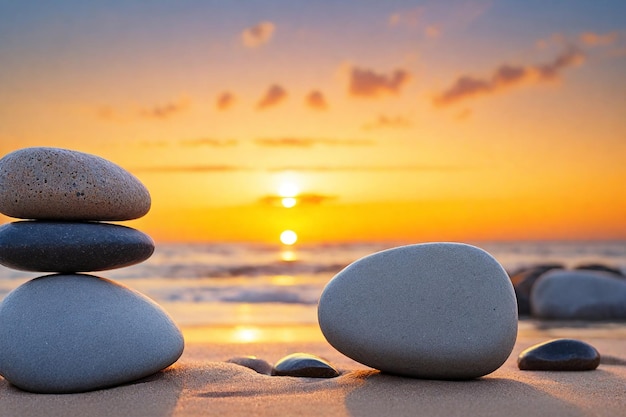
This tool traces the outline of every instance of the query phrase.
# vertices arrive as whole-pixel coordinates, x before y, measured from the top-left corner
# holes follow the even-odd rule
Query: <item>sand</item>
[[[162,372],[136,383],[110,389],[78,394],[52,395],[34,394],[17,390],[0,377],[0,416],[293,416],[470,416],[622,416],[626,409],[626,324],[591,325],[584,323],[548,324],[531,322],[521,324],[519,336],[513,353],[502,367],[488,376],[475,380],[458,382],[420,380],[380,374],[343,356],[326,343],[315,325],[239,327],[183,327],[187,342],[185,353],[175,365]],[[517,370],[516,357],[524,348],[556,337],[575,337],[594,345],[604,357],[598,370],[583,372],[533,372]],[[284,355],[300,351],[311,353],[327,358],[342,371],[342,376],[332,379],[318,379],[264,376],[237,365],[224,363],[229,358],[240,355],[255,355],[274,363]]]

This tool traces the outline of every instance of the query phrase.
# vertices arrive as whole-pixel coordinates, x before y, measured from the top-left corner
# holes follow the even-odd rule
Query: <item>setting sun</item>
[[[299,187],[295,184],[291,182],[284,182],[279,186],[278,193],[281,197],[295,197],[299,192]]]
[[[281,203],[283,207],[287,208],[291,208],[295,206],[297,203],[297,199],[293,197],[285,197],[281,199]]]
[[[297,240],[297,235],[294,231],[290,230],[286,230],[282,232],[280,236],[280,240],[283,244],[288,245],[293,245]]]

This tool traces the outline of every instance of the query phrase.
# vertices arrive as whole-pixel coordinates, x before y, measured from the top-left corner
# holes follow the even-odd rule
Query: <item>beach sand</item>
[[[535,322],[521,322],[518,340],[512,354],[502,367],[490,375],[471,381],[434,381],[413,379],[382,374],[355,362],[335,351],[325,340],[316,325],[236,327],[183,327],[186,338],[186,349],[180,360],[170,368],[142,381],[110,389],[78,394],[50,395],[28,393],[14,388],[0,377],[0,416],[297,416],[503,416],[622,416],[626,409],[626,325],[597,325],[585,323],[549,324]],[[583,372],[533,372],[517,370],[516,356],[527,347],[556,337],[575,337],[594,345],[604,357],[598,370]],[[252,355],[274,362],[292,352],[309,352],[328,359],[342,371],[341,377],[331,379],[319,379],[264,376],[246,368],[223,362],[233,356]]]

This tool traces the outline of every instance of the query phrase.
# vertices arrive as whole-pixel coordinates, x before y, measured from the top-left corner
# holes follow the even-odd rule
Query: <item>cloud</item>
[[[222,92],[218,97],[216,103],[216,107],[220,110],[226,110],[233,106],[236,100],[235,96],[232,93],[228,92]]]
[[[590,46],[599,46],[612,45],[616,43],[619,39],[619,34],[616,30],[605,34],[600,34],[592,32],[585,32],[580,34],[579,38],[581,42],[585,45]]]
[[[118,110],[112,107],[113,106],[103,105],[95,109],[95,114],[98,119],[109,122],[122,122],[126,120],[126,117]]]
[[[249,167],[230,165],[196,165],[182,166],[156,166],[138,167],[132,170],[132,172],[170,173],[221,173],[226,172],[249,171],[254,170]]]
[[[394,95],[398,94],[403,87],[410,81],[411,76],[406,70],[398,69],[388,75],[377,73],[371,70],[353,67],[350,73],[349,91],[353,96],[366,97],[379,97],[387,94]]]
[[[491,76],[482,78],[465,75],[461,76],[448,88],[434,97],[433,101],[436,106],[444,106],[476,96],[496,93],[514,86],[529,83],[536,84],[551,81],[558,80],[565,69],[582,64],[586,57],[577,49],[572,47],[557,55],[553,60],[543,64],[526,66],[514,66],[506,64],[501,65],[492,72]]]
[[[415,8],[396,12],[391,14],[388,19],[388,24],[393,27],[403,26],[407,27],[412,28],[418,27],[424,18],[425,10],[424,6],[420,6]]]
[[[304,165],[261,167],[256,167],[237,165],[164,165],[158,166],[151,166],[135,167],[131,172],[164,173],[197,173],[201,174],[233,172],[267,172],[271,173],[282,172],[394,172],[410,171],[423,172],[461,172],[475,169],[477,168],[469,166],[437,165],[410,165],[406,166],[396,165],[383,165],[379,166],[361,165],[344,165],[334,166],[318,165],[308,166]]]
[[[237,141],[234,139],[225,139],[203,138],[196,139],[182,140],[181,139],[180,144],[185,147],[198,147],[202,146],[211,147],[228,147],[237,145]]]
[[[404,117],[400,116],[392,117],[384,115],[380,115],[376,121],[366,124],[362,127],[366,130],[372,130],[382,128],[409,128],[412,124],[410,120]]]
[[[440,37],[444,32],[451,31],[461,32],[465,28],[471,24],[486,12],[493,4],[493,0],[469,0],[455,1],[452,7],[449,3],[436,0],[421,1],[421,5],[410,9],[400,10],[393,13],[389,16],[387,22],[389,26],[395,29],[402,29],[409,30],[414,33],[421,33],[423,37],[432,39]]]
[[[276,28],[274,24],[265,20],[264,22],[261,22],[254,26],[246,29],[241,33],[241,38],[244,45],[251,48],[255,48],[270,41],[274,33]]]
[[[265,109],[279,104],[287,98],[287,93],[285,89],[275,83],[274,85],[270,86],[264,95],[257,104],[257,109]]]
[[[405,172],[409,171],[424,172],[459,172],[471,170],[476,168],[468,166],[424,165],[413,165],[403,166],[399,165],[365,166],[354,165],[332,166],[321,165],[313,166],[303,166],[276,166],[268,169],[269,172],[353,172]]]
[[[185,97],[178,99],[178,100],[148,108],[143,108],[139,110],[139,115],[145,118],[163,120],[167,119],[188,109],[191,103],[189,99]]]
[[[306,96],[305,101],[308,107],[318,110],[327,110],[328,106],[327,102],[323,94],[317,90],[312,91]]]
[[[366,146],[373,145],[375,142],[369,140],[349,139],[314,138],[284,137],[286,138],[264,138],[256,139],[255,142],[258,146],[269,147],[286,147],[309,148],[316,145],[335,146]]]
[[[336,196],[327,195],[312,193],[305,193],[303,194],[298,194],[297,196],[293,197],[296,201],[296,206],[300,206],[305,205],[309,206],[312,205],[318,205],[337,198]],[[268,195],[261,198],[259,202],[264,205],[277,206],[282,206],[283,201],[285,197],[278,195]]]

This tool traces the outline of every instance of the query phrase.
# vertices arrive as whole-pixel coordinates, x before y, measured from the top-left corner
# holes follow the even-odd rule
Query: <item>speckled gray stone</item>
[[[333,378],[339,376],[339,372],[329,363],[323,359],[311,354],[303,353],[299,352],[288,355],[280,359],[274,366],[271,375],[280,376],[304,377],[315,378]]]
[[[585,270],[565,271],[552,271],[542,275],[533,287],[531,294],[531,304],[533,316],[544,319],[606,320],[626,319],[626,280],[611,273]]]
[[[70,222],[32,221],[19,221],[0,226],[0,263],[6,267],[22,270],[46,272],[85,272],[112,269],[132,265],[148,259],[154,251],[154,243],[150,237],[140,231],[127,227],[113,224],[90,222],[78,223]]]
[[[168,315],[155,303],[136,291],[102,278],[86,275],[51,275],[34,279],[13,290],[0,305],[0,374],[12,384],[24,390],[40,393],[74,393],[104,388],[126,383],[148,376],[174,363],[182,353],[184,344],[182,334]]]
[[[117,221],[135,219],[143,216],[149,211],[151,203],[149,192],[137,178],[119,166],[98,156],[65,149],[42,147],[21,149],[5,155],[0,161],[0,212],[10,217],[29,219],[70,220],[96,220]]]
[[[502,266],[488,253],[474,246],[454,243],[429,243],[395,248],[373,254],[356,261],[335,276],[324,289],[318,307],[318,317],[321,330],[330,344],[347,356],[363,364],[389,373],[429,379],[471,379],[491,373],[502,365],[511,353],[517,336],[517,305],[512,285]]]
[[[600,363],[601,358],[599,352],[592,346],[582,341],[574,339],[556,339],[532,346],[520,353],[518,357],[518,366],[520,370],[547,371],[586,371],[596,369]]]

